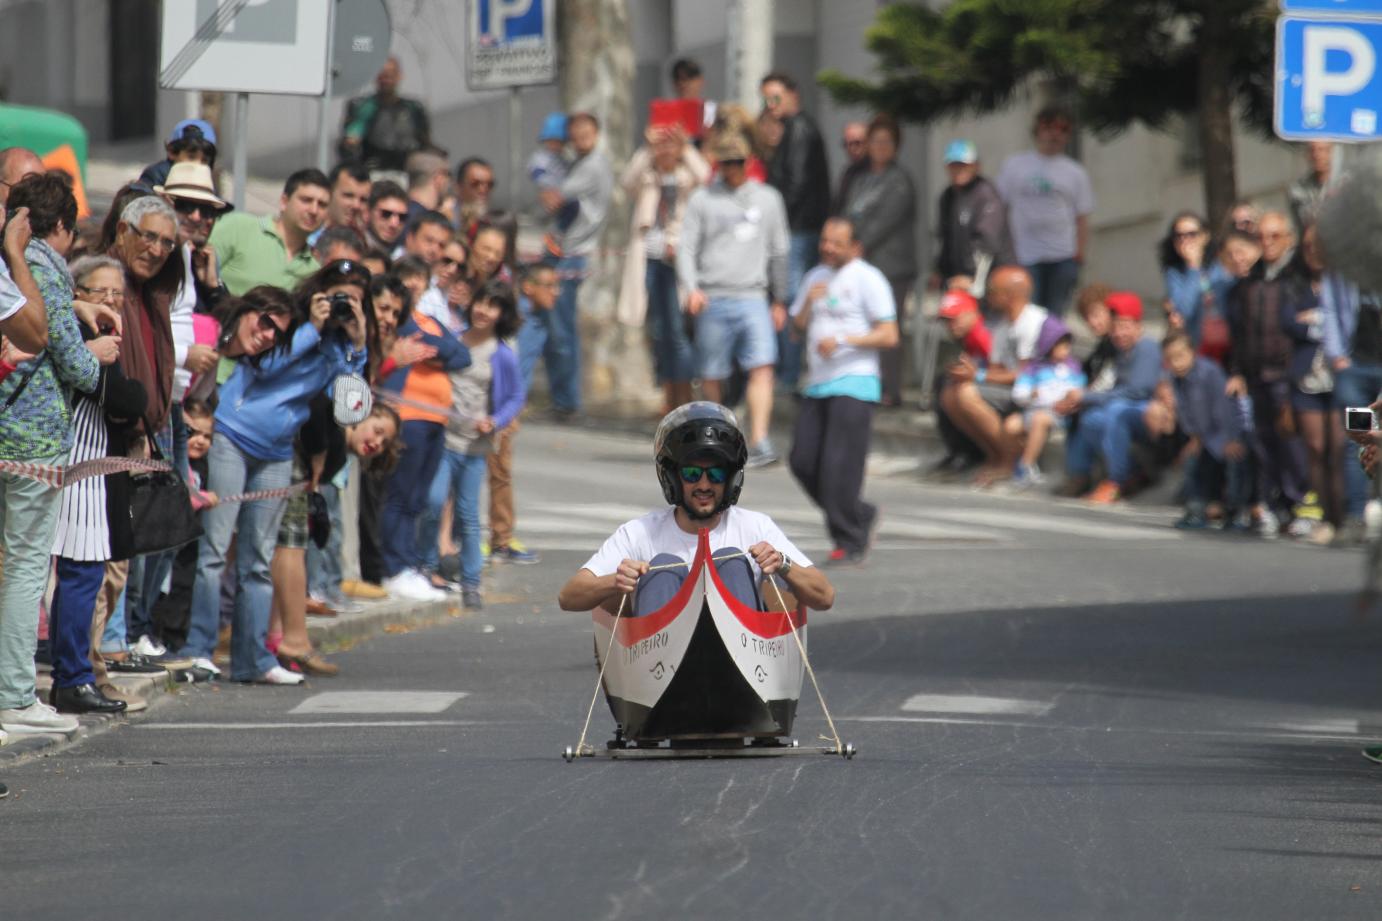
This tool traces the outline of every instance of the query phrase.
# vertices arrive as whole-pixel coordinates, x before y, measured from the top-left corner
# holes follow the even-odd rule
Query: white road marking
[[[968,525],[976,524],[1008,529],[1083,536],[1113,540],[1178,540],[1183,535],[1169,527],[1155,528],[1087,521],[1071,517],[1022,513],[1003,510],[963,509],[927,510],[928,517]]]
[[[235,731],[248,731],[294,729],[397,728],[422,728],[496,725],[491,722],[467,720],[378,720],[374,721],[309,721],[287,722],[232,723],[216,722],[158,723],[130,723],[131,728],[143,730],[170,731],[184,730]]]
[[[305,699],[288,713],[295,714],[372,713],[441,713],[466,696],[467,692],[397,691],[342,691],[317,693]]]
[[[1049,712],[1054,707],[1052,703],[1018,699],[972,695],[953,695],[917,694],[907,699],[901,706],[902,711],[960,714],[999,715],[999,714],[1041,716]]]
[[[1016,728],[1059,732],[1116,733],[1150,736],[1183,736],[1256,740],[1307,740],[1357,742],[1360,735],[1350,732],[1296,732],[1265,729],[1260,731],[1237,729],[1188,729],[1124,725],[1114,726],[1081,726],[1046,722],[1042,723],[1008,719],[972,717],[906,716],[835,716],[836,723],[862,723],[971,726]]]
[[[1294,733],[1317,735],[1360,735],[1361,731],[1360,721],[1356,719],[1340,718],[1317,718],[1303,720],[1285,721],[1267,724],[1265,728]]]

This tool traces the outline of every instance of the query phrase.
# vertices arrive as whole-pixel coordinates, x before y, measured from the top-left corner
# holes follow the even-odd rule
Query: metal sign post
[[[234,96],[234,142],[232,162],[232,171],[234,186],[232,203],[237,210],[244,210],[246,197],[249,94],[244,92],[236,92]]]
[[[329,136],[330,132],[329,115],[335,66],[334,61],[334,48],[336,13],[339,0],[331,0],[328,7],[326,68],[324,78],[324,87],[319,106],[319,120],[317,154],[317,169],[326,172],[330,164],[329,147]]]
[[[509,208],[516,211],[522,170],[522,122],[521,87],[555,82],[557,74],[557,37],[555,25],[556,0],[470,0],[467,35],[467,86],[473,90],[509,88]]]

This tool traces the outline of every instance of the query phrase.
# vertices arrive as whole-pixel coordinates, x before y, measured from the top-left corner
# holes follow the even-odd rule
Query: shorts
[[[1013,399],[1011,386],[987,383],[977,383],[976,386],[982,399],[1001,416],[1007,416],[1019,410]]]
[[[1052,429],[1057,431],[1064,430],[1068,424],[1068,417],[1060,415],[1050,408],[1027,408],[1022,411],[1024,426],[1027,430],[1031,429],[1033,417],[1037,414],[1043,414],[1049,416],[1052,422]]]
[[[299,491],[287,499],[281,520],[276,543],[277,547],[288,549],[305,549],[309,542],[309,503],[307,491]],[[294,460],[292,482],[296,483],[308,479],[308,473],[296,456]]]
[[[714,297],[697,319],[695,334],[700,373],[703,380],[722,381],[729,378],[734,365],[745,371],[775,364],[777,357],[777,340],[767,299],[760,297],[737,298],[727,297]]]
[[[1292,387],[1290,399],[1291,406],[1296,411],[1330,413],[1333,409],[1333,396],[1332,391],[1320,394],[1307,394],[1295,387]]]

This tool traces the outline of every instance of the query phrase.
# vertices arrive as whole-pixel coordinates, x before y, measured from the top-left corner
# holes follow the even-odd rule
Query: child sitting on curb
[[[1165,337],[1162,346],[1164,363],[1169,375],[1176,417],[1182,430],[1192,439],[1185,452],[1184,478],[1185,511],[1176,528],[1196,530],[1209,526],[1205,507],[1222,492],[1225,528],[1233,528],[1239,513],[1249,506],[1251,483],[1239,414],[1234,399],[1225,394],[1226,376],[1213,359],[1197,355],[1192,338],[1184,330],[1174,330]]]
[[[1073,334],[1060,317],[1050,316],[1043,323],[1036,347],[1038,357],[1024,365],[1013,387],[1012,398],[1023,411],[1009,416],[1003,422],[1014,455],[1021,451],[1014,468],[1013,483],[1020,488],[1026,488],[1044,481],[1037,463],[1055,426],[1064,426],[1064,418],[1054,409],[1069,393],[1082,391],[1087,385],[1087,379],[1079,364],[1072,356]]]

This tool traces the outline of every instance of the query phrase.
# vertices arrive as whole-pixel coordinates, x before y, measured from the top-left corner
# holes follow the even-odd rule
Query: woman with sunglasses
[[[1217,344],[1228,335],[1223,314],[1223,295],[1235,280],[1219,261],[1212,256],[1209,233],[1204,219],[1193,211],[1182,211],[1174,217],[1160,245],[1160,259],[1165,285],[1165,298],[1163,303],[1170,326],[1186,330],[1196,348],[1200,347],[1206,324],[1211,327],[1210,334]]]
[[[622,525],[560,591],[558,601],[564,611],[590,611],[597,607],[635,617],[655,612],[676,595],[696,554],[699,531],[708,530],[712,555],[724,586],[745,605],[763,610],[758,586],[764,577],[773,576],[802,603],[813,610],[827,610],[834,604],[835,590],[824,574],[791,542],[769,516],[738,507],[748,449],[733,412],[718,404],[701,401],[683,405],[663,418],[653,440],[657,476],[669,508],[656,510]]]
[[[289,486],[292,479],[294,439],[309,416],[312,399],[329,390],[337,376],[364,372],[368,342],[376,333],[369,296],[369,273],[356,263],[344,260],[331,263],[310,277],[293,293],[294,312],[279,344],[257,363],[240,361],[221,388],[216,416],[216,437],[209,456],[209,490],[220,496]],[[276,498],[215,507],[205,513],[188,639],[180,655],[193,657],[197,667],[213,676],[221,673],[212,660],[218,633],[220,585],[232,537],[236,539],[237,590],[232,626],[232,676],[235,680],[277,684],[300,684],[303,676],[284,670],[265,646],[273,592],[270,567],[286,499]]]

